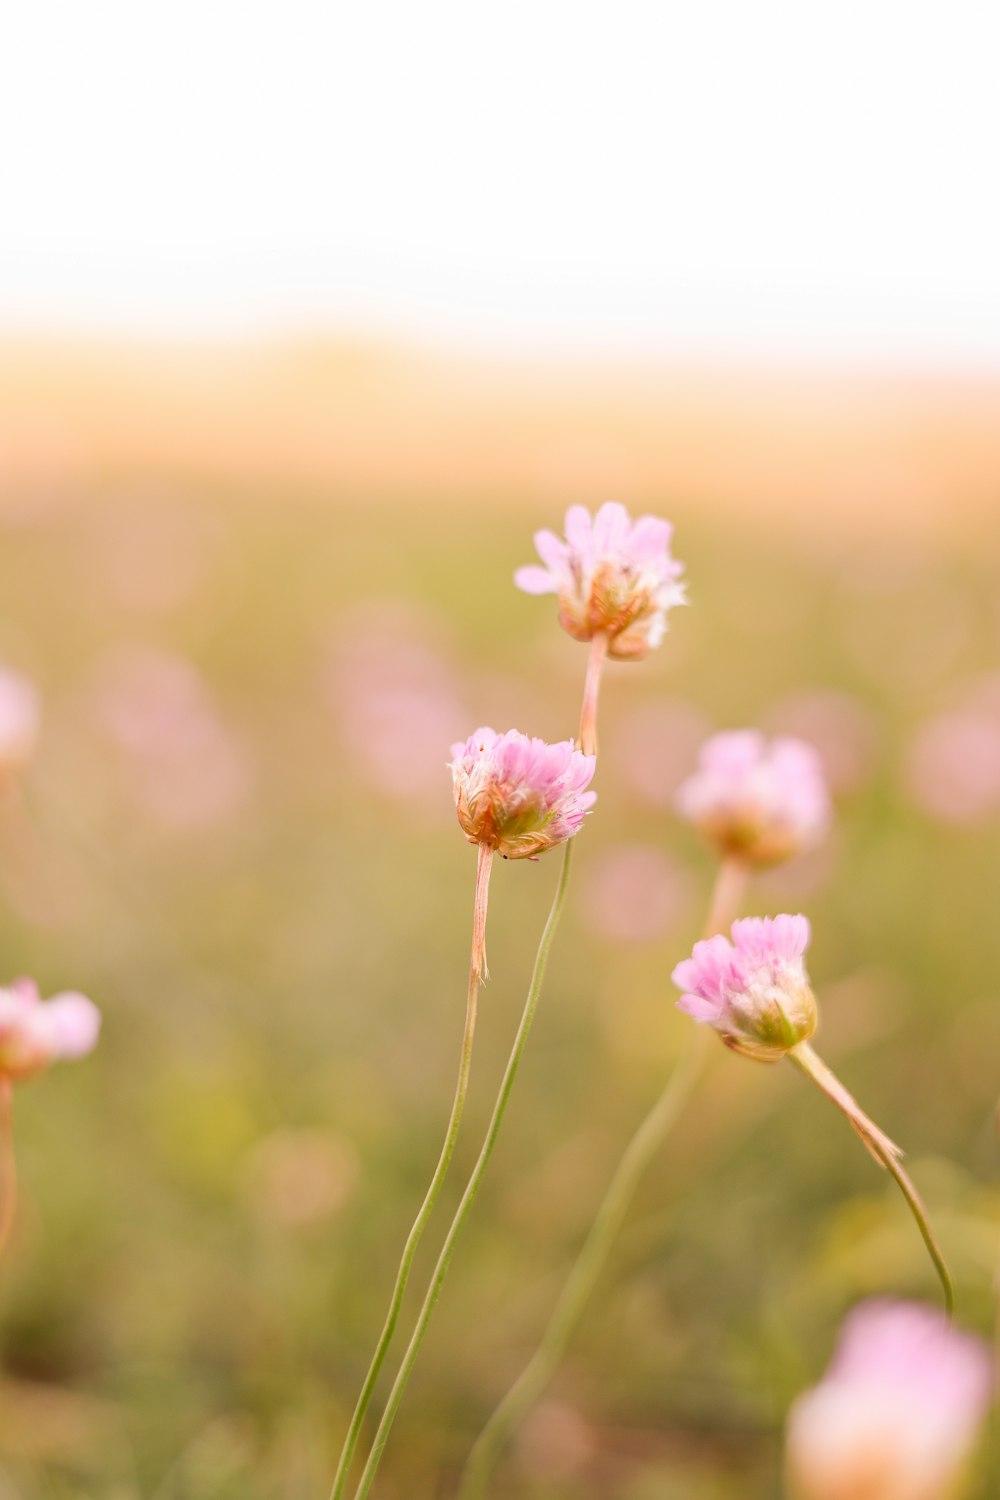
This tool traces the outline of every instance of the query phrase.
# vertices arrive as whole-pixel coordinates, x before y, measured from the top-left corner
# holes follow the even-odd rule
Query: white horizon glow
[[[653,353],[745,351],[1000,363],[1000,224],[995,161],[1000,132],[1000,10],[962,0],[946,8],[885,0],[841,5],[705,0],[698,4],[511,4],[501,11],[469,3],[278,3],[34,0],[6,18],[0,43],[0,327],[182,335],[335,328],[486,344]]]

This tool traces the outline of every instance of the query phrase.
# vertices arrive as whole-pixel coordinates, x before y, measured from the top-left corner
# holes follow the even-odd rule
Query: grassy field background
[[[518,379],[509,366],[469,382],[380,357],[298,351],[264,375],[240,353],[155,360],[12,350],[0,360],[0,659],[36,677],[46,725],[37,762],[0,805],[3,972],[89,993],[105,1013],[99,1052],[17,1091],[16,1134],[23,1189],[16,1232],[0,1266],[0,1500],[291,1500],[324,1495],[406,1234],[444,1130],[462,1023],[474,856],[455,824],[446,765],[449,744],[484,722],[560,739],[574,733],[586,652],[558,630],[551,601],[518,595],[510,581],[538,525],[559,527],[565,503],[613,498],[672,517],[691,592],[663,647],[642,665],[611,665],[605,686],[598,807],[580,836],[570,905],[506,1129],[387,1452],[378,1491],[387,1500],[446,1497],[475,1433],[532,1348],[618,1156],[685,1043],[668,973],[699,933],[713,862],[671,812],[671,795],[710,729],[755,724],[803,733],[820,745],[837,783],[837,825],[825,848],[753,882],[748,912],[807,911],[824,1054],[875,1118],[903,1144],[957,1275],[961,1321],[991,1336],[1000,1219],[996,1131],[1000,1046],[1000,465],[995,390],[986,383],[838,384],[695,375]],[[564,1370],[522,1434],[493,1492],[523,1500],[762,1500],[780,1495],[781,1428],[790,1400],[823,1372],[844,1310],[870,1292],[936,1297],[931,1270],[903,1205],[838,1116],[789,1069],[758,1067],[719,1049],[705,1083],[644,1186]],[[557,871],[552,858],[497,870],[472,1096],[443,1208],[454,1204],[486,1123]],[[988,1500],[1000,1453],[995,1433],[974,1496]],[[426,1276],[444,1224],[442,1214],[416,1265]]]

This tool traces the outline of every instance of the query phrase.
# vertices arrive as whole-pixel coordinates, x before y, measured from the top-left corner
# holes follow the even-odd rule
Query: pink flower
[[[675,806],[722,855],[760,865],[778,863],[819,840],[830,820],[830,799],[820,759],[814,748],[800,739],[780,737],[768,744],[760,731],[749,729],[715,734],[702,747],[697,771],[679,786]]]
[[[37,742],[40,723],[40,703],[38,693],[33,683],[21,675],[7,668],[0,668],[0,779],[19,770],[30,760]]]
[[[42,1070],[57,1059],[81,1057],[91,1052],[96,1044],[100,1027],[100,1014],[91,1001],[81,994],[73,992],[60,993],[45,1003],[40,1002],[37,984],[29,978],[18,978],[0,990],[0,1075],[12,1079],[24,1079]]]
[[[732,923],[732,944],[721,934],[695,944],[691,958],[675,966],[672,980],[683,993],[677,1007],[699,1022],[711,1024],[730,1048],[758,1060],[775,1061],[815,1032],[818,1011],[802,959],[810,939],[809,921],[803,916],[780,915],[774,918],[747,918]]]
[[[847,1318],[833,1363],[822,1382],[797,1400],[789,1414],[786,1453],[789,1484],[798,1500],[942,1500],[954,1495],[991,1397],[991,1359],[984,1342],[958,1331],[933,1309],[917,1304],[876,1300],[861,1305]]]
[[[671,557],[671,523],[646,515],[633,523],[623,505],[606,502],[593,519],[583,506],[570,506],[565,518],[566,542],[547,529],[535,533],[534,542],[545,567],[534,565],[519,568],[515,574],[515,585],[530,594],[557,593],[561,625],[575,639],[588,642],[599,632],[608,636],[610,656],[622,659],[640,658],[660,643],[666,631],[669,608],[686,602],[684,584],[679,581],[684,566]]]
[[[511,730],[501,736],[489,727],[481,727],[466,742],[453,745],[451,767],[458,819],[469,841],[499,852],[505,858],[531,858],[577,834],[597,794],[586,790],[594,774],[596,758],[575,750],[572,740],[552,744]]]

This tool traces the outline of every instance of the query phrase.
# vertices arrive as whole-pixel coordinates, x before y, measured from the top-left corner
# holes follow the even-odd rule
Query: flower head
[[[30,680],[7,668],[0,668],[0,779],[21,769],[33,755],[38,736],[40,719],[40,706],[38,692]]]
[[[40,1001],[37,984],[31,979],[19,978],[0,989],[0,1077],[23,1079],[32,1076],[57,1059],[81,1057],[92,1051],[97,1041],[100,1025],[100,1014],[91,1001],[81,994],[73,992],[59,994],[44,1003]]]
[[[685,585],[679,581],[684,567],[670,556],[671,523],[648,515],[632,522],[626,509],[618,503],[605,503],[593,519],[583,506],[570,506],[565,518],[565,542],[546,529],[535,533],[534,541],[544,566],[531,565],[517,569],[514,583],[529,594],[557,593],[561,625],[575,639],[587,642],[600,632],[608,635],[610,656],[622,659],[640,658],[661,642],[666,629],[669,608],[685,602]]]
[[[830,815],[830,799],[819,756],[810,744],[796,738],[778,737],[768,744],[761,732],[750,729],[715,734],[701,748],[698,770],[681,784],[676,796],[676,807],[722,855],[762,866],[786,859],[816,841],[826,829]]]
[[[501,736],[489,727],[481,727],[467,741],[452,745],[451,769],[456,807],[460,823],[470,843],[484,844],[507,858],[530,858],[577,833],[597,794],[586,790],[594,774],[596,759],[575,750],[572,740],[552,744],[511,730]]]
[[[732,923],[732,944],[721,934],[695,944],[691,957],[675,967],[672,980],[683,992],[677,1006],[699,1022],[711,1024],[732,1049],[759,1060],[774,1061],[814,1033],[817,1022],[817,1008],[802,959],[810,938],[809,921],[803,916],[780,915],[774,918],[747,918]]]
[[[952,1495],[990,1401],[992,1383],[990,1354],[982,1341],[956,1330],[940,1313],[920,1304],[876,1300],[857,1307],[846,1320],[834,1360],[822,1382],[797,1400],[789,1415],[786,1452],[789,1482],[796,1500],[942,1500]]]

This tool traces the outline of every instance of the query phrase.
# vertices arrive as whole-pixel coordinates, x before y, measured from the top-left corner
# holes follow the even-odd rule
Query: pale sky
[[[147,333],[369,332],[499,345],[671,352],[766,351],[1000,364],[1000,7],[995,0],[839,0],[686,0],[682,3],[446,3],[442,0],[282,0],[12,0],[0,22],[0,327]]]

